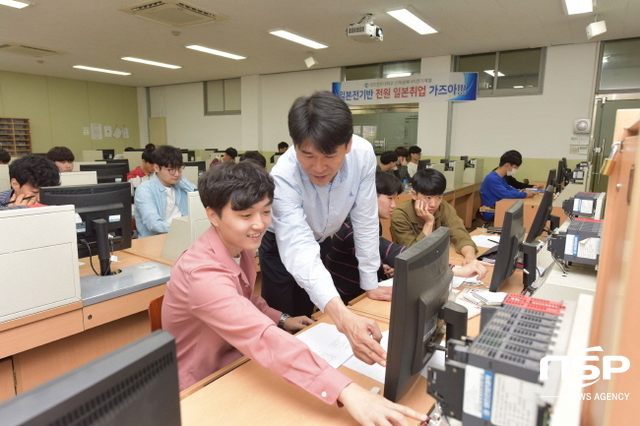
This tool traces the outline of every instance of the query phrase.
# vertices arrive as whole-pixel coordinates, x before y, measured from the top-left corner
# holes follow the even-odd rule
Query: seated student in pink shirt
[[[252,162],[225,162],[213,166],[199,178],[198,187],[211,227],[184,252],[174,265],[163,302],[162,315],[163,328],[176,337],[180,388],[184,389],[244,355],[293,384],[307,391],[328,404],[342,403],[356,421],[362,424],[383,424],[406,425],[405,416],[421,421],[427,418],[409,408],[389,401],[360,387],[316,355],[303,343],[287,332],[298,331],[313,322],[307,316],[291,317],[268,306],[260,296],[253,295],[256,273],[254,263],[254,254],[271,222],[271,205],[274,193],[274,182],[267,172]]]

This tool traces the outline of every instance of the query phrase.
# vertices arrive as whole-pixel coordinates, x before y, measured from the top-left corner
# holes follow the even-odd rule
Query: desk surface
[[[123,251],[127,253],[143,257],[147,259],[172,266],[174,262],[162,258],[161,255],[165,241],[167,237],[167,234],[161,234],[143,238],[132,239],[132,247]]]
[[[272,425],[284,426],[289,425],[321,426],[332,425],[357,425],[358,423],[351,418],[346,409],[328,405],[303,390],[290,384],[253,361],[249,361],[221,378],[181,400],[182,426],[190,426],[226,424],[237,426]],[[435,401],[426,393],[426,379],[421,377],[407,394],[400,402],[420,412],[429,412]],[[345,367],[340,367],[339,371],[353,379],[358,384],[366,389],[377,387],[383,388],[382,384]],[[389,326],[384,322],[378,321],[380,328],[385,331]],[[329,316],[325,316],[319,321],[330,322]]]

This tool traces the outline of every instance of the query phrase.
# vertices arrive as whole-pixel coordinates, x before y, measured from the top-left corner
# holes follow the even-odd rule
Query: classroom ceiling
[[[457,55],[588,42],[585,27],[596,17],[606,21],[608,31],[591,41],[640,37],[640,0],[597,0],[595,13],[569,16],[564,13],[562,0],[217,0],[185,0],[186,4],[227,18],[195,26],[177,27],[155,22],[118,10],[152,1],[126,0],[31,0],[33,5],[21,10],[0,6],[0,44],[14,43],[63,53],[39,57],[18,55],[0,47],[0,70],[132,86],[155,86],[256,75],[306,70],[305,60],[311,50],[318,63],[313,69],[407,60],[451,54]],[[367,12],[375,15],[375,23],[384,30],[384,42],[363,43],[347,38],[345,31],[349,24],[358,22]],[[440,32],[430,35],[419,35],[389,16],[384,11],[409,5]],[[325,49],[315,50],[269,35],[268,30],[286,29],[328,45]],[[233,60],[185,49],[191,43],[246,56],[244,60]],[[155,67],[121,60],[125,55],[182,66],[176,70]],[[119,76],[74,69],[74,64],[130,72],[131,76]]]

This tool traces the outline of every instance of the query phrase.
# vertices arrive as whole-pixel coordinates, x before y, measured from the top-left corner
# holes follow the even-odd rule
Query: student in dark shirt
[[[348,217],[339,231],[332,236],[332,247],[325,259],[326,268],[331,274],[335,285],[341,297],[345,304],[365,291],[360,286],[358,263],[355,253],[355,247],[351,223]],[[395,201],[398,194],[402,192],[403,186],[399,179],[387,172],[376,171],[376,188],[378,204],[378,214],[380,219],[390,219],[392,213],[396,206]],[[379,249],[381,261],[381,265],[378,271],[378,279],[383,280],[393,276],[393,267],[396,256],[403,252],[407,247],[392,242],[380,236],[379,241]],[[486,272],[485,268],[478,268],[476,264],[469,264],[461,268],[453,268],[454,275],[467,277],[477,275],[481,280]]]

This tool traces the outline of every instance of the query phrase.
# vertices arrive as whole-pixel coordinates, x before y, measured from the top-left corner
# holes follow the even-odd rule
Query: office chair
[[[162,329],[162,325],[161,314],[162,306],[164,295],[151,301],[148,308],[148,312],[150,323],[151,332]]]

